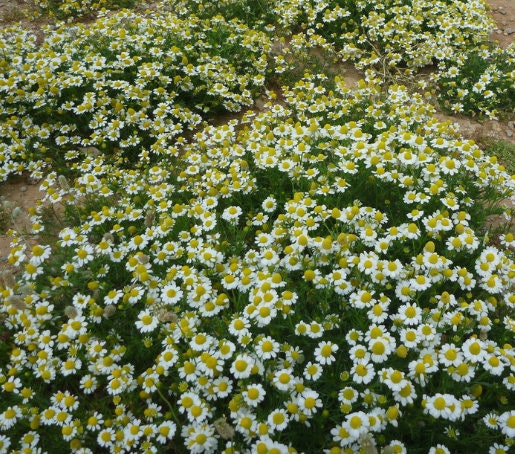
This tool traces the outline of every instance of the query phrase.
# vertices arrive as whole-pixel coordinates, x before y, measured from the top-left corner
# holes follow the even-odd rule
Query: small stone
[[[256,98],[255,104],[256,108],[260,110],[264,108],[266,104],[266,101],[263,99],[262,98],[258,98],[257,100]]]
[[[515,33],[515,29],[510,27],[509,27],[505,29],[504,32],[506,35],[510,35],[514,33]]]
[[[502,34],[502,31],[500,29],[496,29],[495,32],[497,34]]]
[[[19,192],[25,192],[27,191],[27,187],[25,186],[21,186],[19,190],[21,191]]]
[[[507,137],[512,137],[513,135],[513,131],[512,131],[509,129],[508,128],[505,132]]]
[[[81,152],[89,154],[93,157],[97,157],[101,155],[102,154],[100,150],[96,147],[92,146],[87,146],[89,147],[80,147],[78,148]]]
[[[515,121],[509,121],[508,123],[508,127],[512,129],[515,129]]]
[[[500,14],[505,15],[508,13],[506,11],[502,9],[498,9],[498,11],[496,11]]]

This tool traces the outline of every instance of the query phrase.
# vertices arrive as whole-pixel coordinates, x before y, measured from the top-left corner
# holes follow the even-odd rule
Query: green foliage
[[[465,1],[460,0],[418,1],[393,0],[381,1],[311,1],[302,3],[287,1],[276,3],[278,21],[287,25],[295,23],[304,28],[313,41],[320,41],[320,36],[328,45],[334,45],[343,59],[355,62],[359,68],[379,70],[381,75],[404,68],[411,69],[421,68],[434,62],[451,61],[463,50],[486,40],[493,23],[486,11],[485,3],[481,0]]]
[[[125,11],[99,20],[90,25],[62,25],[49,31],[44,44],[39,47],[34,36],[27,33],[19,36],[16,28],[3,31],[2,60],[0,80],[0,130],[3,164],[0,170],[2,180],[19,171],[40,171],[45,159],[57,154],[69,159],[76,155],[78,148],[95,146],[121,155],[132,163],[148,160],[150,155],[159,155],[181,135],[192,131],[202,122],[204,117],[224,110],[234,112],[251,105],[264,84],[268,68],[267,54],[271,47],[270,39],[262,32],[252,30],[239,21],[227,22],[221,15],[202,20],[191,14],[186,20],[169,13],[156,13],[149,16],[141,16]]]
[[[42,12],[60,19],[73,17],[74,16],[81,16],[98,13],[101,10],[115,10],[134,7],[138,3],[134,0],[33,0],[34,3]]]
[[[346,452],[508,452],[515,436],[515,408],[510,398],[515,388],[514,235],[505,231],[489,241],[489,215],[511,215],[499,202],[514,195],[515,179],[472,141],[459,138],[449,123],[438,123],[424,97],[382,76],[439,61],[440,68],[484,39],[490,23],[483,2],[458,0],[365,2],[276,0],[203,2],[186,0],[159,3],[159,12],[141,14],[127,11],[105,14],[91,24],[50,26],[41,45],[33,34],[14,27],[3,30],[0,45],[0,156],[2,178],[27,171],[42,178],[43,201],[31,213],[29,232],[14,232],[8,262],[17,275],[0,273],[0,451],[119,452],[327,452],[331,454]],[[351,91],[343,79],[312,71],[325,54],[350,59],[368,73]],[[204,119],[225,111],[239,117],[213,127]],[[261,108],[241,112],[261,93]],[[71,168],[73,179],[64,178],[60,166]],[[270,79],[275,90],[263,88]]]
[[[273,15],[272,7],[277,2],[274,0],[223,0],[210,2],[206,2],[202,0],[169,0],[166,4],[186,17],[193,11],[200,17],[205,18],[209,18],[218,15],[222,15],[228,20],[238,19],[244,22],[250,27],[261,27],[273,24],[276,19]]]
[[[515,145],[511,143],[506,140],[482,139],[481,142],[487,154],[498,157],[501,163],[506,167],[506,171],[511,175],[515,175]]]
[[[0,371],[0,420],[13,449],[22,449],[24,439],[37,430],[39,445],[112,450],[129,446],[132,451],[216,452],[275,449],[307,452],[357,450],[375,444],[379,449],[424,452],[442,445],[455,452],[473,444],[476,452],[487,452],[494,443],[507,447],[513,428],[513,407],[506,397],[513,390],[513,347],[507,344],[513,333],[513,235],[502,235],[496,248],[482,237],[489,205],[512,194],[514,181],[472,142],[455,139],[453,131],[431,118],[432,108],[400,85],[384,93],[381,87],[363,82],[352,93],[338,77],[325,89],[323,76],[312,75],[284,90],[282,104],[269,103],[261,113],[249,112],[238,121],[204,128],[183,145],[180,158],[164,153],[157,164],[127,171],[103,156],[84,155],[74,166],[79,175],[71,185],[53,172],[41,184],[63,227],[57,231],[42,205],[33,215],[33,233],[53,241],[29,243],[16,236],[8,261],[21,272],[16,282],[5,282],[1,290],[9,347],[2,352],[7,366]],[[313,436],[305,437],[306,428],[315,429]]]
[[[478,49],[476,48],[462,54],[460,58],[453,62],[447,62],[439,72],[437,76],[439,88],[439,98],[443,107],[455,113],[464,113],[470,115],[480,115],[495,118],[504,112],[511,114],[515,113],[515,45],[511,45],[508,49],[504,50],[494,46],[484,46]]]

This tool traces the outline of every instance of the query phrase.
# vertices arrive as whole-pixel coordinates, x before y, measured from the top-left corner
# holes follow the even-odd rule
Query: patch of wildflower
[[[253,104],[255,96],[263,86],[268,66],[267,54],[272,46],[266,33],[252,30],[237,20],[228,22],[221,15],[202,20],[191,14],[184,20],[172,13],[157,12],[144,15],[122,11],[100,18],[91,24],[62,24],[46,30],[44,42],[39,46],[35,36],[14,27],[2,30],[0,42],[0,117],[1,157],[0,180],[25,170],[34,171],[40,176],[44,160],[56,154],[60,160],[71,159],[78,148],[96,147],[113,151],[132,161],[145,162],[153,155],[176,152],[170,145],[182,134],[194,129],[206,118],[221,110],[236,111]]]
[[[114,10],[122,8],[129,8],[135,5],[135,0],[34,0],[34,5],[41,11],[39,12],[60,18],[85,15],[95,13],[101,10]]]
[[[515,182],[495,160],[485,155],[473,142],[456,138],[454,130],[430,117],[433,109],[399,85],[382,94],[381,87],[361,81],[354,93],[338,78],[329,92],[317,77],[309,76],[284,93],[283,104],[267,104],[266,111],[197,132],[183,148],[180,160],[164,154],[160,163],[140,170],[123,171],[101,156],[88,156],[76,167],[80,176],[69,186],[53,172],[42,182],[59,220],[65,223],[51,248],[16,237],[8,261],[22,272],[17,281],[3,278],[1,311],[7,336],[0,373],[0,441],[15,450],[53,447],[61,452],[169,452],[171,446],[179,452],[337,452],[376,448],[401,451],[417,447],[432,452],[457,452],[472,436],[477,453],[508,444],[515,430],[513,402],[515,352],[512,346],[515,266],[510,249],[489,244],[484,232],[486,215],[483,199],[494,201],[513,195]],[[52,235],[56,226],[45,224],[42,207],[33,213],[33,233]],[[427,445],[418,436],[423,427],[431,427]]]
[[[461,0],[417,1],[401,1],[397,0],[377,1],[345,1],[335,2],[330,0],[301,2],[286,0],[274,2],[274,10],[279,23],[284,26],[300,25],[309,40],[323,46],[334,46],[344,60],[355,62],[358,67],[363,69],[372,68],[380,69],[382,73],[397,69],[411,69],[423,67],[434,62],[454,61],[462,50],[486,41],[490,32],[493,28],[493,21],[487,12],[486,3],[481,0],[465,1]]]
[[[237,19],[241,20],[253,28],[258,27],[260,28],[265,27],[273,31],[273,24],[278,20],[273,15],[273,5],[278,1],[244,0],[222,0],[215,2],[207,2],[203,0],[173,0],[160,3],[160,7],[168,7],[186,16],[193,11],[200,17],[208,18],[217,15],[223,15],[227,20]]]
[[[447,109],[455,113],[463,113],[471,115],[480,115],[495,119],[501,111],[512,112],[515,108],[515,43],[506,49],[490,46],[486,46],[466,52],[453,61],[447,61],[435,75],[439,86],[439,98],[442,105]]]

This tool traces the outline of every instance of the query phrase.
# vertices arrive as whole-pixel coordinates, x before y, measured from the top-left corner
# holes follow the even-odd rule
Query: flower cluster
[[[444,64],[436,74],[436,78],[439,86],[439,97],[443,106],[454,113],[463,113],[471,115],[481,115],[496,119],[500,109],[513,112],[515,108],[515,43],[506,49],[489,46],[483,46],[478,49],[474,49],[462,55],[453,62],[449,61]]]
[[[328,0],[302,2],[287,0],[275,2],[274,7],[281,24],[288,26],[301,23],[312,40],[322,45],[333,45],[343,59],[355,62],[359,68],[380,68],[382,72],[405,67],[409,69],[424,67],[435,62],[452,61],[465,49],[485,41],[493,27],[493,21],[487,12],[487,4],[482,0],[430,0],[408,1],[394,0],[376,1],[354,1],[348,0],[336,2]]]
[[[283,103],[269,103],[264,111],[197,132],[183,147],[180,159],[164,152],[159,163],[140,170],[122,170],[103,156],[86,156],[77,167],[80,176],[71,185],[52,172],[41,185],[54,209],[34,209],[32,231],[40,238],[55,235],[55,242],[26,242],[23,236],[14,237],[9,263],[21,271],[18,281],[3,273],[1,314],[4,325],[0,375],[0,449],[32,452],[52,446],[58,452],[329,452],[406,452],[410,447],[432,452],[458,452],[472,439],[475,452],[507,452],[515,434],[515,410],[511,399],[515,386],[515,347],[509,343],[515,332],[513,234],[504,234],[492,246],[484,229],[488,203],[514,195],[515,180],[472,142],[460,139],[450,127],[432,118],[433,109],[401,86],[392,86],[385,95],[379,86],[362,82],[352,93],[338,77],[325,89],[323,77],[308,76],[291,88],[284,88]]]
[[[124,8],[129,8],[134,6],[136,2],[133,0],[34,0],[33,3],[39,9],[41,13],[57,17],[69,17],[94,13],[104,9],[108,9],[110,10]]]
[[[195,128],[207,117],[219,111],[236,111],[251,105],[265,82],[271,39],[265,33],[253,30],[237,20],[228,22],[221,15],[202,20],[191,14],[186,19],[165,11],[139,15],[126,10],[100,18],[92,24],[62,24],[46,30],[46,40],[40,45],[34,35],[15,27],[2,31],[0,41],[0,151],[2,155],[0,167],[0,182],[12,174],[27,170],[36,172],[40,176],[45,159],[69,160],[76,156],[75,149],[92,147],[106,148],[132,161],[147,161],[149,156],[176,152],[171,146],[179,135]]]

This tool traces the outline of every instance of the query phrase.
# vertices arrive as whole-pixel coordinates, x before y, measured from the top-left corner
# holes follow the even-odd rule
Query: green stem
[[[156,388],[156,389],[163,401],[165,401],[169,408],[169,410],[172,416],[172,419],[178,424],[180,424],[179,418],[177,416],[170,401],[166,398],[160,389],[158,385]]]

